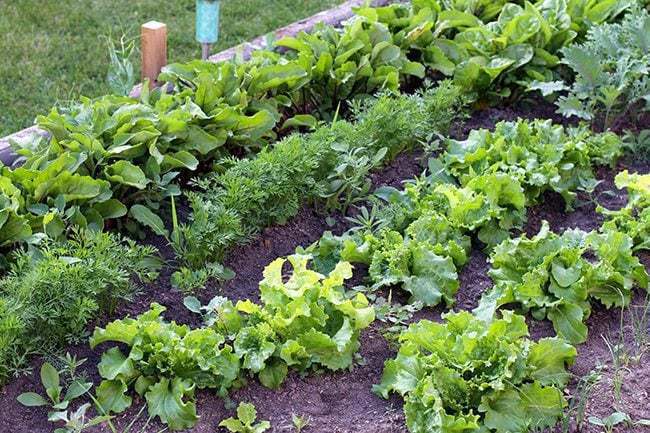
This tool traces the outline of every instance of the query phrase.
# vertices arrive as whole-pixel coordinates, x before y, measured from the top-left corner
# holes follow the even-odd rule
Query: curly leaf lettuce
[[[629,304],[634,285],[648,289],[648,276],[644,267],[633,254],[631,237],[613,230],[587,233],[579,230],[568,230],[560,235],[551,232],[546,221],[537,235],[531,238],[525,236],[505,241],[496,247],[489,259],[492,267],[489,273],[494,283],[493,289],[484,295],[475,312],[481,319],[489,321],[498,307],[514,303],[525,312],[530,311],[536,319],[547,318],[552,321],[557,334],[574,344],[585,342],[588,330],[584,323],[591,313],[591,301],[598,301],[606,307],[622,307]]]
[[[443,314],[444,324],[424,320],[412,325],[400,335],[400,348],[396,358],[386,361],[381,383],[373,390],[385,398],[392,392],[400,394],[405,400],[404,408],[408,429],[414,433],[480,432],[485,431],[505,433],[553,426],[559,418],[566,403],[561,390],[570,378],[564,367],[573,363],[577,354],[576,349],[562,339],[548,338],[533,342],[527,338],[528,330],[523,317],[504,310],[502,317],[486,323],[468,312]]]

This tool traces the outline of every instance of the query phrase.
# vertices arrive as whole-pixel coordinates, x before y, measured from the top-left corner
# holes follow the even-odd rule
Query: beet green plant
[[[516,96],[532,81],[552,81],[555,70],[560,63],[560,50],[585,33],[589,27],[615,18],[623,11],[630,8],[632,2],[625,0],[602,2],[578,0],[566,1],[550,0],[534,2],[515,1],[507,2],[417,0],[408,5],[397,3],[381,8],[361,8],[356,12],[371,22],[382,22],[393,34],[394,44],[410,51],[411,57],[439,74],[453,78],[455,83],[487,101]]]
[[[528,339],[528,330],[523,317],[504,310],[502,317],[483,322],[468,312],[443,314],[444,324],[423,320],[412,325],[399,336],[400,348],[396,358],[386,361],[381,383],[373,389],[386,399],[392,391],[400,394],[405,400],[404,410],[408,429],[413,433],[449,432],[453,431],[506,433],[515,431],[520,432],[551,427],[559,420],[566,405],[563,389],[570,377],[564,368],[575,361],[576,349],[561,339],[547,338],[534,342]]]

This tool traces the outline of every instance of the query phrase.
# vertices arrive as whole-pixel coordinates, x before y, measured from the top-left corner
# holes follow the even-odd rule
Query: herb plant
[[[44,243],[39,250],[28,252],[17,252],[15,262],[8,274],[0,280],[0,327],[3,331],[0,337],[0,381],[6,380],[9,375],[21,367],[31,354],[44,354],[57,349],[66,344],[79,342],[85,335],[85,327],[101,312],[111,313],[120,299],[128,298],[135,291],[134,274],[145,282],[156,278],[161,263],[152,247],[144,247],[111,234],[92,232],[78,232],[69,240],[62,243],[50,241]]]

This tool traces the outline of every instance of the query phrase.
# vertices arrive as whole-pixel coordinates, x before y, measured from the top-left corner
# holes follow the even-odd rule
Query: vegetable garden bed
[[[96,406],[111,407],[118,430],[157,432],[166,427],[212,433],[240,401],[255,404],[258,420],[270,420],[271,431],[298,431],[294,415],[310,421],[305,432],[407,432],[496,431],[602,431],[598,423],[616,422],[616,431],[648,430],[648,303],[641,288],[647,288],[650,265],[647,243],[647,177],[650,167],[637,140],[635,152],[621,157],[623,129],[639,132],[650,128],[650,118],[610,104],[605,119],[619,109],[613,132],[597,134],[555,113],[555,105],[537,95],[523,96],[518,67],[468,66],[451,55],[443,61],[425,37],[406,59],[385,44],[371,51],[374,58],[392,57],[406,73],[420,74],[414,52],[428,59],[430,78],[455,67],[457,83],[475,73],[473,108],[465,119],[460,114],[466,96],[445,80],[412,95],[381,94],[342,111],[335,95],[318,114],[321,124],[306,116],[315,101],[305,96],[279,117],[295,116],[288,125],[313,130],[302,135],[287,136],[258,152],[252,149],[262,137],[244,128],[228,126],[234,155],[249,151],[248,159],[222,158],[185,200],[171,200],[171,233],[142,209],[132,207],[128,215],[164,237],[148,234],[143,243],[155,245],[168,262],[155,281],[143,283],[140,292],[89,320],[92,349],[85,343],[66,347],[71,356],[88,359],[75,373],[96,383]],[[24,408],[16,399],[27,390],[42,391],[37,374],[11,379],[0,392],[0,430],[25,432],[53,430],[44,408]],[[405,6],[359,12],[371,22],[386,21],[396,40],[428,32],[425,2],[414,2],[420,13],[401,17]],[[166,76],[190,97],[209,105],[208,94],[194,87],[228,71],[204,64],[172,66]],[[194,138],[171,137],[174,146],[208,146],[212,140],[195,132]],[[460,18],[459,28],[473,28],[474,18],[451,11],[446,19]],[[524,8],[501,6],[493,15],[524,16]],[[280,45],[306,53],[306,41],[290,40]],[[404,91],[415,91],[420,82],[400,75]],[[515,100],[486,107],[484,102],[507,94]],[[146,280],[147,261],[130,263]],[[58,257],[68,267],[78,263],[71,252]],[[215,133],[213,125],[196,115],[203,129]],[[37,372],[44,360],[37,357],[30,365]],[[476,14],[487,20],[494,18],[489,9]],[[108,170],[103,175],[113,183],[121,181]],[[487,86],[480,77],[497,73]],[[379,67],[385,83],[394,78]],[[194,188],[182,174],[182,188]],[[598,113],[592,127],[602,130]],[[103,424],[87,431],[109,431]],[[537,63],[527,73],[536,78]],[[277,260],[291,255],[291,264]],[[132,205],[127,193],[119,196]]]
[[[310,418],[309,432],[406,432],[400,398],[385,400],[370,392],[372,386],[380,381],[384,362],[396,353],[382,335],[385,324],[377,323],[362,335],[360,354],[365,361],[350,372],[326,373],[305,377],[292,373],[279,390],[269,390],[252,379],[245,387],[230,394],[232,401],[248,401],[254,403],[261,419],[270,419],[275,431],[292,431],[291,414],[301,414]],[[297,247],[307,245],[319,239],[324,231],[331,230],[340,233],[352,225],[338,214],[333,228],[327,224],[321,214],[307,205],[287,224],[268,228],[254,241],[233,251],[227,263],[236,273],[236,277],[225,284],[210,285],[197,296],[206,303],[215,293],[222,293],[233,299],[256,299],[263,269],[275,258],[291,254]],[[620,311],[596,308],[587,323],[590,333],[588,340],[580,346],[579,355],[571,371],[577,378],[583,377],[599,365],[607,363],[611,355],[602,335],[617,339],[620,333]],[[552,230],[559,232],[570,228],[595,229],[602,220],[592,204],[581,207],[576,212],[566,213],[561,198],[555,194],[548,194],[543,203],[530,209],[525,232],[532,235],[538,232],[543,220],[550,221]],[[47,431],[50,427],[43,411],[22,407],[15,399],[24,389],[37,389],[40,383],[37,376],[25,376],[13,381],[2,390],[0,427],[16,432]],[[171,289],[164,277],[155,283],[147,284],[132,303],[120,305],[114,317],[135,316],[146,311],[153,300],[167,306],[166,319],[198,326],[201,319],[183,306],[183,293]],[[471,310],[477,306],[482,293],[491,286],[486,255],[481,250],[473,249],[469,262],[459,275],[460,288],[456,296],[456,310]],[[492,128],[497,121],[524,118],[550,118],[561,121],[552,111],[552,105],[537,101],[531,106],[520,108],[494,108],[473,114],[471,118],[455,127],[456,133],[465,136],[469,130],[479,128]],[[628,414],[636,418],[649,418],[650,410],[643,397],[650,391],[647,357],[645,354],[634,367],[625,373],[625,382],[629,387],[625,397]],[[419,174],[423,170],[422,153],[403,154],[373,177],[373,185],[399,187],[402,181]],[[597,178],[602,181],[595,195],[596,200],[611,209],[625,205],[624,193],[613,196],[606,192],[615,190],[613,179],[616,173],[625,169],[641,173],[650,172],[649,164],[627,158],[614,169],[601,168]],[[200,420],[192,431],[211,432],[221,419],[228,417],[231,412],[225,400],[208,391],[201,391],[197,397]],[[604,380],[587,404],[589,415],[607,417],[613,395],[608,385],[614,378],[611,369],[603,370]],[[98,378],[94,365],[100,361],[101,350],[90,351],[86,345],[70,347],[70,353],[88,360],[87,372],[94,380]],[[531,334],[535,339],[554,335],[549,323],[531,321]],[[417,314],[413,320],[424,318],[439,320],[446,308],[438,307]],[[130,411],[118,418],[125,424],[131,421],[139,409],[137,404]],[[630,331],[632,320],[626,312],[623,321],[626,332]],[[642,252],[640,259],[650,271],[650,256]],[[633,305],[643,305],[645,301],[641,293],[633,299]],[[144,431],[158,431],[165,426],[157,423]],[[587,425],[585,432],[599,432],[600,428]],[[31,363],[34,371],[40,367],[40,359]],[[364,274],[355,275],[355,283],[360,282]],[[98,321],[99,326],[105,325],[109,318]],[[577,384],[575,379],[569,388],[573,391]],[[173,253],[159,244],[162,252]],[[135,426],[141,426],[145,420],[140,420]]]

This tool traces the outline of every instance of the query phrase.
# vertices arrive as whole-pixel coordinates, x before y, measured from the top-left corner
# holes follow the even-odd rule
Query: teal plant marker
[[[220,7],[220,0],[196,0],[196,39],[202,46],[202,58],[207,60],[210,50],[210,45],[218,42]]]

